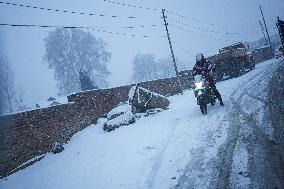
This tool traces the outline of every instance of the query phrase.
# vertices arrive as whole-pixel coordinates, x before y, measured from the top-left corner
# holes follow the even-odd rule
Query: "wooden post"
[[[165,10],[166,9],[162,9],[162,13],[165,27],[166,28],[167,36],[170,48],[173,61],[176,74],[179,86],[180,86],[180,91],[182,94],[182,86],[180,80],[178,71],[175,58],[173,50],[172,45],[169,34],[168,27],[167,28],[168,24],[166,21],[165,12],[164,14]]]

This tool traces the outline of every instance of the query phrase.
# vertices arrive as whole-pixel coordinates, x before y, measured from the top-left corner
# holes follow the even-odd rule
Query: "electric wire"
[[[64,10],[57,9],[51,8],[42,7],[30,5],[22,4],[12,3],[8,2],[0,1],[0,4],[10,5],[13,6],[29,8],[42,10],[56,12],[67,13],[76,14],[92,16],[107,17],[107,16],[111,18],[117,18],[121,16],[113,15],[102,14],[94,13],[89,13],[76,11]],[[125,18],[132,19],[136,18],[138,17],[132,16],[128,16]]]
[[[177,23],[189,28],[193,28],[203,31],[211,33],[221,34],[230,35],[242,35],[242,33],[236,32],[224,32],[218,31],[207,29],[201,27],[193,26],[195,25],[190,25],[188,24],[177,20],[169,17],[167,17],[168,19],[169,20],[173,22]]]
[[[200,23],[200,24],[213,26],[220,27],[231,27],[230,25],[218,24],[201,20],[200,19],[196,19],[188,16],[183,15],[173,11],[167,10],[165,8],[165,12],[166,12],[174,16],[185,19]],[[105,2],[112,3],[110,4],[125,6],[129,7],[142,9],[147,10],[153,11],[156,12],[161,10],[157,8],[153,8],[145,7],[141,5],[139,5],[127,3],[117,1],[109,0],[102,0]],[[244,26],[247,27],[251,27],[249,26]]]
[[[201,34],[197,32],[195,32],[191,30],[180,27],[177,26],[172,24],[168,24],[168,26],[169,26],[176,29],[186,32],[198,35],[204,37],[216,40],[224,41],[228,42],[232,42],[235,43],[236,41],[226,39],[222,38],[215,37],[207,35]]]
[[[42,10],[55,12],[66,13],[77,14],[82,15],[93,16],[97,16],[104,17],[109,15],[103,14],[88,13],[75,11],[64,10],[49,8],[40,7],[31,5],[22,4],[12,3],[8,2],[0,1],[0,4],[10,5],[13,6],[29,8]],[[156,27],[160,24],[149,24],[149,25],[131,26],[122,26],[122,28],[130,29],[139,28],[152,27]],[[127,18],[133,19],[138,17],[132,16],[128,16]],[[120,16],[111,15],[113,16],[108,16],[112,18],[117,18]]]
[[[130,7],[135,8],[143,9],[148,10],[155,11],[155,12],[159,10],[156,8],[144,7],[144,6],[132,4],[121,2],[109,0],[103,0],[106,2],[118,5]]]
[[[126,36],[133,37],[140,37],[145,38],[152,37],[154,36],[148,35],[144,35],[130,34],[118,32],[115,32],[107,30],[92,27],[80,26],[64,26],[50,25],[46,25],[28,24],[14,24],[0,23],[0,26],[20,27],[28,27],[45,28],[57,28],[74,29],[85,29],[94,31],[99,32],[110,34]],[[162,37],[167,37],[165,36],[159,36]]]
[[[20,4],[1,1],[0,0],[0,4],[12,5],[13,6],[23,7],[37,9],[49,11],[59,12],[66,13],[76,14],[93,16],[97,14],[93,13],[89,13],[73,11],[64,10],[49,8],[40,7],[31,5]],[[199,27],[192,25],[190,25],[172,18],[167,18],[172,21],[180,24],[184,26],[189,28],[193,28],[206,32],[211,33],[231,35],[241,35],[241,33],[235,32],[236,33],[230,32],[225,32],[223,33],[219,31],[212,30]],[[103,1],[119,5],[126,6],[143,9],[157,11],[157,9],[153,9],[146,7],[124,3],[117,2],[109,0],[105,0]],[[146,25],[134,26],[123,26],[120,28],[131,29],[140,28],[144,28],[149,26],[153,27],[157,27],[159,25],[157,24],[150,24],[152,25],[144,26]],[[178,16],[184,18],[189,18],[189,17],[170,11],[164,10],[167,12],[173,15]],[[106,14],[98,14],[98,16],[106,16]],[[112,18],[116,18],[119,16],[109,16]],[[137,17],[131,16],[126,17],[129,18],[135,18]]]

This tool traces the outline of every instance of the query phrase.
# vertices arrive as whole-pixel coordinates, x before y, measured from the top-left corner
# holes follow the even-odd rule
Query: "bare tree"
[[[45,60],[47,61],[49,68],[54,70],[55,78],[57,81],[57,85],[59,89],[59,94],[68,94],[79,91],[81,90],[80,77],[80,71],[84,71],[89,77],[96,87],[105,87],[108,85],[107,78],[110,73],[107,68],[106,63],[111,59],[111,55],[106,49],[107,44],[100,39],[96,38],[89,33],[79,29],[70,29],[58,28],[54,31],[50,32],[45,40],[46,51]]]
[[[10,67],[9,63],[6,56],[1,56],[0,59],[0,79],[2,82],[2,90],[0,90],[1,95],[0,96],[2,97],[1,99],[4,109],[2,113],[6,113],[8,111],[5,111],[5,107],[8,107],[10,113],[12,113],[14,109],[13,107],[15,99],[15,95],[16,95],[15,91],[14,82],[14,77],[13,72]]]

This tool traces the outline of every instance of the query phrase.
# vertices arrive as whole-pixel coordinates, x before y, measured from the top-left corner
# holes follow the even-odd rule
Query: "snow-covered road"
[[[208,108],[208,114],[204,116],[200,111],[192,91],[185,91],[183,95],[178,95],[170,97],[171,104],[169,110],[145,117],[141,117],[133,125],[119,128],[109,133],[103,132],[102,124],[93,125],[74,135],[70,142],[65,145],[65,150],[58,154],[47,154],[45,158],[31,166],[4,179],[0,180],[0,188],[22,189],[79,188],[96,188],[100,189],[127,188],[156,188],[160,189],[173,188],[225,188],[229,187],[240,188],[261,188],[268,185],[277,186],[277,179],[279,175],[267,174],[263,170],[273,171],[277,164],[271,164],[270,161],[274,161],[273,150],[269,148],[273,140],[273,128],[265,121],[266,85],[273,72],[283,60],[270,60],[257,65],[256,69],[240,77],[221,82],[217,84],[225,103],[224,108],[217,104]]]

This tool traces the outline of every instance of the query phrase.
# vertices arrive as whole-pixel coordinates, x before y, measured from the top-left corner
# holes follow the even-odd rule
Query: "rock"
[[[135,113],[143,113],[147,111],[148,110],[159,108],[163,109],[167,109],[170,103],[170,101],[164,96],[150,91],[137,85],[135,89],[135,91],[132,97],[132,98],[129,99],[129,102],[132,106],[132,112]],[[132,89],[131,89],[132,91],[134,90]]]
[[[54,154],[62,152],[64,149],[63,145],[57,142],[55,142],[52,146],[52,150],[51,150]]]
[[[110,120],[120,116],[126,112],[120,112],[118,113],[113,114],[107,118],[109,119],[107,120]]]
[[[151,109],[146,112],[147,115],[146,116],[155,114],[163,111],[165,109],[157,108],[155,109]]]
[[[131,106],[127,103],[122,103],[120,104],[115,108],[110,111],[107,115],[107,119],[110,120],[120,116],[125,113],[131,110]]]
[[[118,116],[113,119],[109,120],[104,124],[103,129],[108,132],[113,130],[121,126],[123,126],[135,123],[135,117],[131,111],[129,111],[124,113],[119,116]]]

